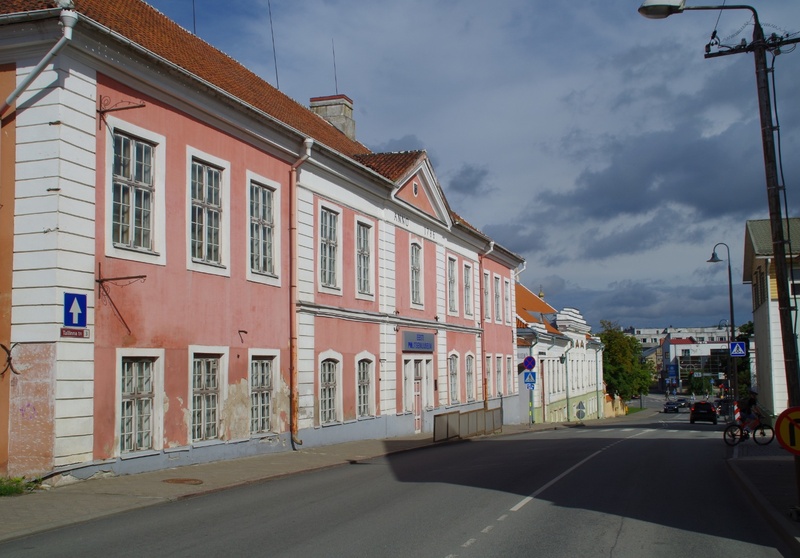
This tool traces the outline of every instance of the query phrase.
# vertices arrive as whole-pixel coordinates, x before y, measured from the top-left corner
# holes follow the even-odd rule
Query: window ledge
[[[121,453],[119,457],[122,461],[131,459],[135,459],[154,456],[162,454],[157,450],[149,450],[142,450],[133,452],[129,452]]]

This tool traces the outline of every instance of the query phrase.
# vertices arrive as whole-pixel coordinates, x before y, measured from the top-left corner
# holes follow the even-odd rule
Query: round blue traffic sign
[[[534,357],[530,356],[526,356],[523,362],[524,367],[528,370],[532,370],[535,366],[536,362]]]

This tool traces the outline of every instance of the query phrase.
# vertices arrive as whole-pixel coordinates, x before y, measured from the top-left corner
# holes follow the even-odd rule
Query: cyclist
[[[755,426],[758,422],[759,417],[764,415],[763,411],[759,407],[757,398],[758,392],[756,389],[750,389],[750,396],[747,400],[742,411],[742,422],[743,428],[747,433],[751,433],[751,428]]]

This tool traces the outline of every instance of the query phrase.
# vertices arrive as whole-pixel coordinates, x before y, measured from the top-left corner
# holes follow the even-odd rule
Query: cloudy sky
[[[289,96],[306,105],[310,97],[342,93],[354,100],[357,138],[375,151],[426,149],[452,208],[469,222],[528,261],[520,280],[557,308],[577,307],[597,332],[601,319],[616,322],[623,327],[708,326],[729,319],[727,265],[707,263],[715,243],[724,242],[730,247],[736,324],[752,320],[749,285],[741,284],[745,220],[768,218],[753,56],[745,53],[704,60],[703,51],[715,28],[723,46],[752,40],[753,25],[749,10],[691,11],[662,20],[648,20],[637,14],[638,0],[396,0],[147,0],[166,15],[259,74]],[[800,53],[788,48],[773,60],[782,158],[790,214],[797,217],[800,174]],[[800,37],[800,0],[752,0],[766,33]],[[718,257],[728,259],[724,245]]]

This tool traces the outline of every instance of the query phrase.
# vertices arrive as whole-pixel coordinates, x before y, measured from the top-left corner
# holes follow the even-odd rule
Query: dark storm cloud
[[[388,153],[421,150],[425,149],[425,143],[420,138],[413,134],[409,134],[399,138],[390,139],[383,143],[369,147],[375,152],[380,153]]]
[[[489,172],[486,168],[465,163],[456,171],[450,179],[446,181],[446,191],[466,196],[474,196],[488,193],[490,189],[487,179]]]

